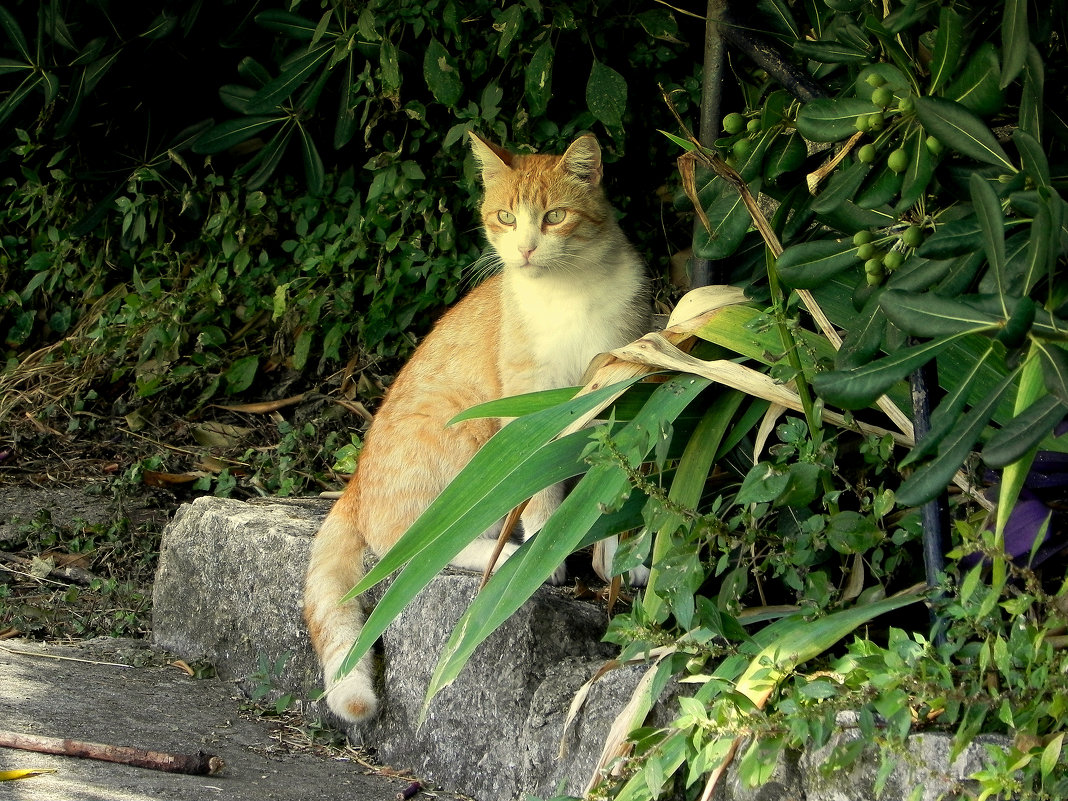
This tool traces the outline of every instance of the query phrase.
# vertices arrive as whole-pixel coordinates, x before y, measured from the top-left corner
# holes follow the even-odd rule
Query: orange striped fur
[[[450,418],[476,404],[505,396],[577,384],[593,356],[630,342],[645,332],[648,315],[647,285],[640,259],[621,231],[601,186],[602,166],[599,144],[591,134],[577,138],[562,156],[513,154],[472,134],[471,145],[481,169],[484,197],[481,210],[485,233],[501,265],[498,273],[481,284],[442,317],[395,380],[365,439],[356,474],[323,523],[313,545],[305,586],[305,616],[311,640],[323,666],[329,707],[346,721],[360,721],[375,714],[377,703],[369,657],[343,678],[337,677],[339,665],[363,626],[363,615],[358,602],[338,603],[363,575],[364,552],[385,553],[502,424],[496,420],[475,420],[447,427]],[[561,500],[562,488],[552,487],[532,499],[522,518],[524,538],[536,533]],[[453,564],[481,572],[491,556],[500,522],[460,553]],[[510,555],[517,546],[509,542],[504,555]]]

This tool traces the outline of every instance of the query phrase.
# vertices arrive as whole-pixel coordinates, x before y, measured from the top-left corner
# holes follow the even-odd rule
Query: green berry
[[[903,243],[909,247],[918,247],[924,240],[924,236],[922,228],[917,225],[912,225],[904,232],[901,238]]]
[[[868,116],[869,124],[869,130],[876,132],[880,131],[884,128],[885,118],[881,112],[876,112]]]
[[[857,159],[862,163],[868,164],[874,162],[876,155],[876,150],[873,144],[867,144],[860,148],[857,154]]]
[[[867,76],[865,80],[868,85],[874,88],[878,88],[884,85],[887,81],[882,76],[876,73],[872,73]]]
[[[871,99],[874,104],[881,107],[886,108],[893,102],[894,96],[892,91],[887,86],[882,86],[875,89],[872,93]]]
[[[884,276],[881,271],[877,273],[866,273],[865,277],[867,285],[870,287],[875,287],[881,284]]]
[[[746,127],[747,131],[751,132],[757,132],[761,130],[761,125],[760,120],[754,119],[749,121]]]
[[[870,243],[874,237],[872,232],[867,230],[863,230],[856,232],[853,238],[853,243],[858,246]]]
[[[887,165],[889,169],[896,173],[902,173],[908,168],[909,162],[909,158],[907,152],[900,148],[890,153],[887,159]]]
[[[859,115],[855,121],[855,128],[861,132],[867,132],[870,128],[870,119],[869,115]]]
[[[914,102],[910,94],[905,96],[898,101],[898,110],[903,113],[911,113],[914,109]]]
[[[926,146],[929,152],[933,155],[938,155],[942,152],[944,148],[941,142],[935,136],[928,136],[926,140]]]
[[[735,142],[732,148],[732,153],[738,160],[743,160],[749,156],[753,150],[753,143],[748,139],[743,138]]]
[[[881,257],[875,257],[867,260],[864,265],[865,273],[870,275],[874,274],[883,275],[883,263]]]
[[[724,118],[722,123],[724,131],[730,134],[736,134],[742,131],[746,126],[744,117],[739,113],[731,113]]]
[[[859,259],[866,262],[871,261],[878,261],[872,258],[876,255],[876,249],[874,245],[870,243],[863,243],[858,248],[857,255]]]
[[[883,265],[887,271],[892,271],[900,267],[904,260],[903,255],[898,251],[891,251],[887,253],[883,259]]]

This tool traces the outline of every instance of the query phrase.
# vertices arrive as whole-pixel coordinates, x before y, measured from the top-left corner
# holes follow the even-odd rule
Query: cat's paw
[[[630,570],[627,575],[627,581],[630,587],[635,588],[647,587],[651,570],[647,567],[643,565]]]
[[[567,578],[566,566],[562,564],[546,579],[546,583],[553,586],[560,586],[564,584]]]

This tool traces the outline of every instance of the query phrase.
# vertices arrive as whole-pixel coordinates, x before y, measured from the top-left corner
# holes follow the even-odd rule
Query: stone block
[[[526,794],[545,799],[560,791],[580,796],[598,760],[610,725],[630,698],[645,668],[637,666],[610,672],[594,685],[582,710],[565,732],[564,722],[574,694],[616,651],[600,641],[607,622],[603,606],[576,600],[567,590],[542,586],[514,616],[481,645],[457,679],[431,702],[423,726],[417,724],[429,679],[454,625],[477,592],[478,575],[448,570],[435,578],[384,634],[376,651],[381,664],[381,710],[377,719],[348,731],[350,738],[375,750],[382,763],[410,770],[441,787],[485,801],[520,801]],[[273,679],[278,688],[312,700],[321,690],[321,677],[301,617],[302,586],[311,540],[330,504],[320,500],[255,502],[202,498],[182,507],[164,533],[154,597],[154,642],[185,659],[207,658],[221,675],[252,690],[261,667],[286,656],[284,667]],[[770,781],[760,788],[742,787],[734,770],[728,772],[713,798],[720,801],[871,801],[879,761],[873,750],[850,769],[827,776],[820,769],[837,740],[860,736],[844,718],[837,739],[823,749],[785,754]],[[951,764],[951,737],[939,733],[912,736],[883,798],[906,798],[920,785],[927,801],[951,791],[981,765],[982,743],[978,740]],[[666,725],[673,716],[670,700],[654,710],[654,725]],[[369,594],[372,604],[385,589],[382,584]]]
[[[575,692],[615,651],[600,641],[607,622],[603,607],[574,599],[566,589],[543,587],[478,649],[456,681],[433,699],[422,727],[417,722],[429,680],[453,627],[477,591],[479,576],[448,570],[435,578],[382,636],[379,653],[382,665],[381,712],[373,722],[349,730],[350,738],[376,750],[380,761],[409,770],[441,786],[485,799],[518,799],[534,788],[554,789],[563,778],[571,789],[581,789],[600,751],[600,744],[615,713],[592,705],[577,725],[580,736],[565,763],[556,758],[564,717]],[[201,498],[181,508],[165,532],[154,594],[154,642],[185,658],[208,658],[220,675],[250,688],[260,667],[288,654],[284,669],[274,679],[278,687],[307,698],[315,698],[322,686],[318,665],[308,643],[301,616],[301,588],[311,540],[330,504],[321,502],[248,503],[214,498]],[[385,591],[381,586],[370,593],[372,603]]]

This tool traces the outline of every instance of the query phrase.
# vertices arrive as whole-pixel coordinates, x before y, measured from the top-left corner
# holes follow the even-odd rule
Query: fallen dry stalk
[[[90,586],[98,577],[89,571],[74,565],[62,565],[53,563],[49,565],[48,576],[60,576],[72,582],[85,586]],[[34,560],[11,553],[0,551],[0,563],[12,564],[24,568],[28,574],[33,575]],[[47,564],[47,560],[43,560],[42,564]]]
[[[222,758],[199,751],[194,754],[174,754],[131,747],[102,744],[83,741],[24,734],[0,730],[0,747],[31,751],[35,752],[92,759],[135,766],[160,771],[193,775],[213,775],[222,770],[225,764]]]

